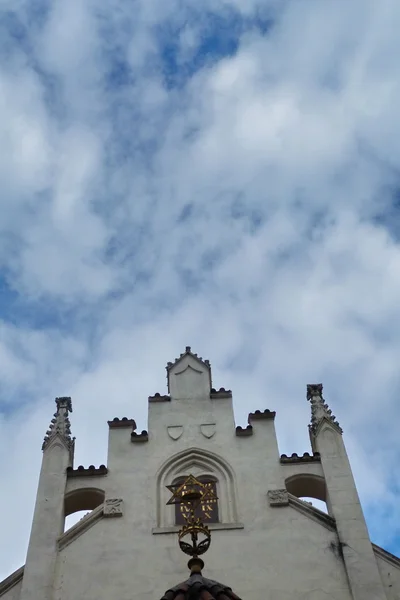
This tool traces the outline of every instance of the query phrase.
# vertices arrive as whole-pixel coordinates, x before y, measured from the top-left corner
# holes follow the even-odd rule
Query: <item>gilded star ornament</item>
[[[173,493],[166,505],[177,504],[189,504],[194,508],[204,501],[216,500],[218,499],[213,489],[207,486],[190,474],[182,483],[173,485],[165,486]]]

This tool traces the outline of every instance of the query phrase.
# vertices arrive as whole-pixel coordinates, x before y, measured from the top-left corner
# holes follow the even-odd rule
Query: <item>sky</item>
[[[165,365],[189,346],[212,363],[214,386],[233,389],[236,424],[246,426],[248,411],[267,408],[277,411],[276,426],[281,453],[309,451],[306,384],[323,382],[325,397],[341,425],[372,541],[400,555],[399,419],[400,415],[400,66],[400,5],[398,0],[330,0],[201,0],[2,0],[0,10],[0,453],[2,464],[0,579],[24,564],[41,461],[41,443],[53,414],[55,396],[73,396],[72,432],[76,437],[75,466],[106,463],[108,419],[125,416],[136,419],[139,430],[147,428],[147,396],[166,392]]]

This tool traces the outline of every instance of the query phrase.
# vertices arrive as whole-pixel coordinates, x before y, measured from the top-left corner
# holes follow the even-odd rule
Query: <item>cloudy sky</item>
[[[400,372],[400,66],[400,3],[393,0],[287,0],[2,0],[0,11],[0,262],[0,452],[2,464],[0,579],[24,563],[41,459],[41,442],[54,410],[54,396],[73,396],[72,431],[77,438],[76,465],[106,462],[108,418],[135,417],[140,430],[147,427],[147,395],[166,390],[165,365],[188,346],[212,362],[214,385],[233,389],[237,424],[246,425],[248,410],[274,408],[281,453],[308,451],[306,384],[323,381],[326,398],[341,424],[373,542],[400,553],[399,425]]]

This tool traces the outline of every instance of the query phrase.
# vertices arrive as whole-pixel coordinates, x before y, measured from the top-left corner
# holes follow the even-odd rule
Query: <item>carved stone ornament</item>
[[[177,440],[182,436],[183,430],[183,426],[181,425],[178,425],[174,426],[168,426],[167,429],[168,434],[171,438],[172,439],[176,441]]]
[[[268,493],[268,497],[270,506],[287,506],[289,503],[288,493],[286,489],[278,489],[276,490],[269,490]]]
[[[57,408],[46,434],[42,446],[42,450],[46,450],[57,437],[61,440],[70,451],[73,452],[74,444],[74,440],[71,436],[71,427],[69,417],[69,413],[72,412],[72,405],[70,397],[57,397],[55,401]]]
[[[103,510],[104,517],[121,517],[123,514],[123,499],[106,499],[104,503],[104,512]]]
[[[201,424],[200,426],[200,430],[203,436],[209,439],[214,436],[214,435],[216,431],[216,423],[213,423],[209,424]]]
[[[326,404],[322,394],[323,392],[323,388],[322,384],[309,384],[307,387],[307,398],[310,402],[311,406],[311,424],[310,429],[313,434],[317,432],[319,424],[325,419],[334,425],[341,434],[342,430],[335,416],[332,412],[327,404]]]

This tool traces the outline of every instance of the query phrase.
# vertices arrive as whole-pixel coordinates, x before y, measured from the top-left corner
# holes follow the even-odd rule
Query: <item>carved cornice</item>
[[[111,421],[107,422],[110,429],[123,428],[129,428],[136,429],[136,423],[134,419],[129,419],[126,417],[121,418],[123,419],[116,417]]]
[[[69,413],[72,412],[72,403],[70,397],[57,397],[55,401],[57,409],[53,416],[49,428],[46,433],[42,446],[43,451],[50,446],[52,441],[57,437],[59,437],[68,449],[72,452],[74,445],[74,440],[71,436],[71,427],[69,417]]]
[[[268,409],[266,409],[263,411],[257,410],[254,412],[249,413],[248,418],[249,422],[253,420],[272,420],[276,417],[276,412]]]
[[[324,419],[334,426],[342,434],[342,430],[338,422],[327,404],[326,404],[322,395],[323,391],[323,384],[309,384],[307,387],[307,399],[311,404],[311,419],[310,432],[315,435],[317,432],[319,425]]]
[[[13,587],[17,584],[22,581],[24,572],[24,566],[22,566],[2,581],[0,583],[0,597],[10,590]]]
[[[218,390],[214,388],[211,389],[210,398],[213,399],[217,399],[232,398],[232,392],[231,390],[227,390],[223,387]]]
[[[290,457],[283,453],[280,457],[280,463],[283,464],[304,463],[317,462],[321,462],[320,453],[315,452],[311,455],[306,451],[301,457],[297,453],[293,453]]]
[[[102,476],[107,475],[108,471],[107,467],[105,465],[101,465],[97,468],[93,465],[91,465],[87,468],[81,465],[75,469],[71,467],[67,467],[67,477],[70,478],[77,477],[98,476]]]
[[[253,427],[250,425],[249,425],[245,428],[240,427],[242,426],[237,426],[236,429],[236,436],[241,437],[247,437],[253,435]]]

